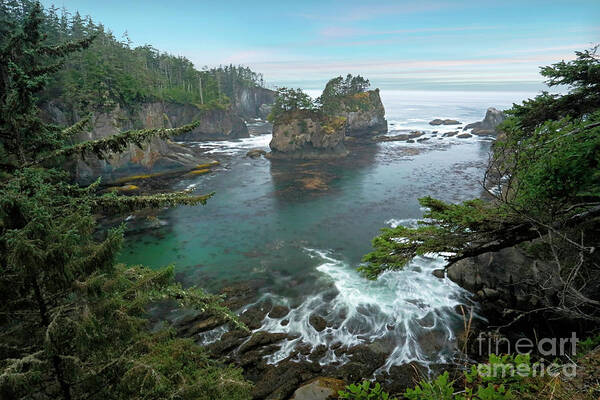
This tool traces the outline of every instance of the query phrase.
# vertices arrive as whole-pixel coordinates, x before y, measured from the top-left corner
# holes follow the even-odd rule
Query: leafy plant
[[[423,380],[413,389],[407,389],[404,395],[408,400],[450,400],[454,399],[453,395],[454,391],[454,386],[453,388],[454,381],[450,381],[448,372],[447,371],[440,375],[432,382]]]
[[[344,391],[338,391],[339,398],[343,399],[360,400],[398,400],[394,397],[390,397],[389,393],[384,391],[379,383],[375,383],[372,387],[370,381],[365,380],[362,383],[352,384],[346,387]]]

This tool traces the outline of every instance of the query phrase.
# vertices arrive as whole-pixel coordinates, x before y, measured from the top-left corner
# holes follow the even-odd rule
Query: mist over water
[[[472,305],[466,292],[448,280],[436,278],[431,272],[445,264],[440,257],[419,257],[403,270],[384,273],[375,281],[367,281],[355,271],[363,255],[371,249],[370,242],[383,226],[412,225],[424,213],[417,199],[427,195],[455,202],[482,195],[480,183],[488,156],[491,141],[475,137],[467,139],[433,137],[432,131],[457,130],[456,126],[432,127],[427,123],[434,118],[457,118],[463,125],[482,119],[488,106],[504,109],[530,95],[525,93],[474,93],[381,91],[391,135],[408,130],[426,130],[431,139],[422,143],[389,142],[352,147],[350,156],[341,160],[279,162],[246,158],[245,153],[252,148],[268,149],[270,134],[229,142],[212,142],[195,144],[222,163],[216,171],[206,175],[181,179],[173,184],[173,189],[193,188],[197,193],[217,192],[204,207],[180,207],[162,212],[158,217],[160,225],[128,235],[121,258],[123,262],[153,266],[176,265],[177,276],[185,284],[196,284],[213,291],[238,282],[250,281],[259,282],[261,298],[290,307],[290,313],[282,318],[264,318],[262,330],[291,333],[298,338],[286,342],[268,361],[274,363],[288,357],[296,346],[328,347],[319,363],[344,362],[343,349],[359,344],[376,342],[390,354],[383,368],[416,360],[425,364],[451,361],[455,351],[455,339],[463,324],[462,316],[456,308],[461,304]],[[312,314],[323,317],[328,326],[319,332],[309,323]],[[207,342],[218,339],[225,329],[220,328],[203,336]]]

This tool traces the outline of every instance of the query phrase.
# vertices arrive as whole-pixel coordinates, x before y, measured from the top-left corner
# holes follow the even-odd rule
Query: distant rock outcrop
[[[319,111],[307,110],[297,110],[288,112],[275,121],[273,127],[273,136],[270,144],[271,152],[266,155],[270,159],[298,159],[325,158],[345,156],[349,153],[344,145],[346,126],[346,119],[342,117],[329,117]]]
[[[458,121],[451,119],[435,119],[431,121],[430,120],[429,124],[434,126],[443,125],[458,125],[462,123]]]
[[[463,129],[464,130],[472,129],[471,133],[475,135],[482,136],[496,135],[497,133],[496,129],[506,118],[504,113],[492,107],[487,109],[485,117],[483,121],[477,122],[470,124],[466,125]]]
[[[385,118],[385,110],[379,94],[379,89],[376,89],[347,96],[340,100],[340,107],[341,111],[338,115],[346,118],[346,135],[354,137],[365,136],[373,136],[387,133],[388,129],[387,121]]]

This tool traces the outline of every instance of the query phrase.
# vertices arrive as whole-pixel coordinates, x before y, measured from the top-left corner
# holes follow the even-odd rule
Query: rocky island
[[[270,119],[273,123],[273,138],[270,144],[272,152],[267,156],[272,159],[280,158],[295,159],[342,157],[348,154],[344,141],[346,137],[370,137],[387,132],[387,122],[385,118],[385,110],[380,97],[379,89],[367,90],[370,84],[368,80],[358,76],[347,75],[345,79],[340,76],[329,81],[320,97],[315,101],[299,89],[282,88],[278,90]]]

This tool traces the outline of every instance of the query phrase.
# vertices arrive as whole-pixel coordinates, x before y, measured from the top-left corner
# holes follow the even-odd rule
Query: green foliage
[[[529,355],[497,355],[491,354],[489,363],[472,365],[469,371],[465,372],[461,380],[465,386],[457,389],[458,385],[456,381],[450,381],[448,371],[440,375],[433,381],[423,380],[413,389],[407,389],[404,395],[408,400],[503,400],[529,398],[546,386],[544,377],[534,378],[534,371],[535,367],[531,362]]]
[[[600,346],[600,334],[595,336],[589,337],[584,340],[577,342],[577,357],[583,356]]]
[[[324,112],[328,115],[334,115],[342,111],[342,103],[353,103],[354,96],[365,92],[370,87],[370,81],[359,75],[355,76],[348,74],[345,79],[341,76],[331,79],[326,85],[321,95],[317,100]],[[348,104],[348,106],[356,106],[356,104]]]
[[[271,122],[275,122],[286,115],[286,113],[302,110],[313,110],[317,108],[310,96],[303,92],[300,88],[296,89],[283,87],[277,89],[275,96],[275,100],[273,105],[272,110],[267,119]]]
[[[409,400],[450,400],[454,399],[454,390],[453,386],[454,382],[449,380],[449,375],[447,371],[437,377],[434,381],[430,382],[423,380],[413,389],[408,389],[405,393],[405,397]]]
[[[262,76],[243,66],[226,65],[198,71],[191,61],[184,57],[175,56],[161,52],[150,45],[146,45],[133,48],[126,32],[120,41],[101,24],[93,21],[89,16],[83,18],[79,13],[71,14],[65,9],[60,11],[51,6],[42,16],[41,32],[47,36],[48,48],[69,40],[75,41],[92,36],[96,38],[87,50],[72,55],[63,62],[63,66],[53,77],[41,95],[40,101],[45,102],[58,100],[72,111],[80,114],[98,109],[109,110],[118,104],[131,106],[143,101],[162,100],[190,104],[197,104],[207,107],[226,107],[239,89],[264,85]],[[13,24],[21,24],[35,3],[30,0],[13,1],[14,6],[7,8],[5,16]]]
[[[193,341],[177,338],[169,327],[152,327],[148,318],[148,306],[158,303],[198,310],[245,329],[223,304],[220,297],[209,295],[198,288],[183,289],[174,279],[174,267],[152,270],[139,266],[115,265],[115,259],[123,239],[123,226],[103,233],[96,224],[97,212],[118,213],[146,207],[204,204],[211,195],[191,196],[188,192],[129,197],[100,193],[99,180],[87,187],[74,186],[60,166],[64,158],[92,154],[100,156],[123,149],[131,143],[139,145],[154,136],[165,137],[192,129],[194,124],[175,130],[159,129],[126,132],[98,140],[75,145],[70,144],[70,136],[85,128],[86,120],[66,129],[46,124],[39,118],[38,97],[64,57],[89,46],[92,38],[87,36],[76,42],[48,45],[41,32],[43,18],[40,4],[30,4],[29,14],[11,25],[10,37],[0,37],[0,231],[0,399],[250,399],[250,387],[238,370],[211,361]]]
[[[346,387],[344,391],[339,391],[338,394],[340,399],[363,400],[398,400],[394,397],[390,397],[389,393],[384,391],[379,383],[375,383],[372,387],[370,381],[365,380],[361,383],[357,384],[352,384]]]

